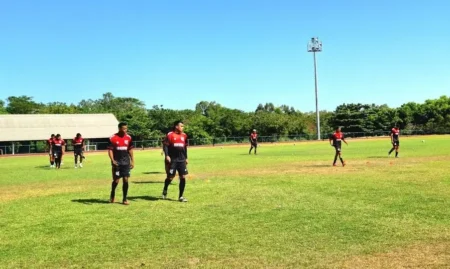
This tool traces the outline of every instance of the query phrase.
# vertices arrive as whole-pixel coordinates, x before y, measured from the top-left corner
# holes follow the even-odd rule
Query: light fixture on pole
[[[314,69],[315,89],[315,94],[316,110],[316,114],[317,134],[317,139],[321,141],[320,123],[320,119],[318,103],[318,88],[317,77],[316,56],[316,52],[321,52],[322,50],[322,42],[316,37],[312,38],[311,37],[311,41],[308,44],[308,46],[307,51],[313,53],[314,63]]]

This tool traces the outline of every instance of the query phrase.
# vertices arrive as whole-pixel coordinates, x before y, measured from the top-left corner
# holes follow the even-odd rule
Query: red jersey
[[[344,140],[344,134],[341,132],[336,132],[332,135],[331,140],[333,140],[333,145],[335,146],[339,146],[340,148],[341,144],[341,141]]]
[[[250,137],[250,142],[257,142],[257,140],[258,134],[256,133],[251,133],[249,139]]]
[[[110,137],[110,144],[108,147],[108,149],[113,151],[113,156],[115,161],[120,165],[130,165],[130,158],[129,151],[133,149],[132,140],[131,135],[130,137],[127,133],[122,136],[121,136],[117,133]]]
[[[84,144],[84,138],[80,137],[80,138],[75,137],[72,142],[72,144],[74,148],[74,150],[81,150],[83,148]]]
[[[50,138],[47,140],[47,144],[50,148],[52,146],[54,139],[55,138]]]
[[[52,148],[53,152],[62,153],[62,149],[64,145],[65,146],[66,143],[65,142],[63,139],[54,139],[52,142]]]
[[[187,157],[187,144],[188,138],[186,134],[182,133],[178,134],[174,132],[169,132],[166,137],[164,143],[167,148],[166,153],[166,155],[170,156],[172,162],[182,162],[186,161]]]
[[[392,128],[391,133],[391,135],[393,139],[394,140],[398,141],[399,140],[399,136],[400,132],[399,128]]]

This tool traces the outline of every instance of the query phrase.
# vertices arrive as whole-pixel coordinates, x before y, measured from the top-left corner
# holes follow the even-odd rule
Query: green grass
[[[258,156],[248,156],[246,147],[190,148],[190,174],[185,194],[189,203],[159,200],[165,177],[162,158],[159,151],[136,151],[136,167],[132,172],[129,194],[130,206],[106,203],[110,189],[110,167],[106,153],[89,155],[83,169],[73,170],[72,155],[65,156],[63,169],[58,171],[47,168],[48,161],[45,156],[4,158],[0,159],[0,268],[63,268],[261,268],[333,268],[353,258],[400,250],[419,245],[428,246],[450,242],[450,179],[449,168],[450,136],[402,138],[400,159],[388,159],[386,155],[390,145],[388,140],[349,140],[350,146],[343,146],[343,155],[348,165],[344,167],[331,167],[334,150],[325,142],[307,142],[279,145],[261,145]],[[169,189],[169,198],[177,199],[178,184],[175,180]],[[116,195],[121,197],[121,184]]]

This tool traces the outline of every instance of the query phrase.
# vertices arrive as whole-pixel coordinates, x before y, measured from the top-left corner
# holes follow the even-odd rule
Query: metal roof
[[[0,141],[24,141],[45,140],[49,138],[51,134],[61,134],[63,139],[72,139],[77,133],[81,133],[84,138],[107,138],[117,132],[118,121],[113,114],[29,114],[25,115],[19,114],[8,114],[4,115],[0,115]]]

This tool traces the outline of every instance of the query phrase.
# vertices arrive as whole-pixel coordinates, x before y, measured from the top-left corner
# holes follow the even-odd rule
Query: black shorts
[[[113,166],[113,169],[114,179],[117,179],[125,177],[130,177],[130,169],[131,171],[130,165],[121,165],[117,166]]]
[[[74,150],[74,155],[77,156],[82,156],[83,155],[83,151],[81,150]]]
[[[54,158],[62,158],[63,154],[62,152],[54,152],[53,155]]]
[[[178,175],[181,176],[187,175],[188,173],[186,162],[173,162],[169,164],[171,165],[170,166],[168,171],[168,175],[172,177],[176,177],[175,176],[178,171]]]
[[[251,147],[252,147],[256,148],[258,144],[256,143],[258,142],[251,142]]]
[[[336,153],[340,153],[341,151],[341,146],[334,146],[334,147],[336,151]]]
[[[400,146],[400,141],[396,140],[398,141],[394,140],[392,143],[392,144],[395,148],[395,146]]]

